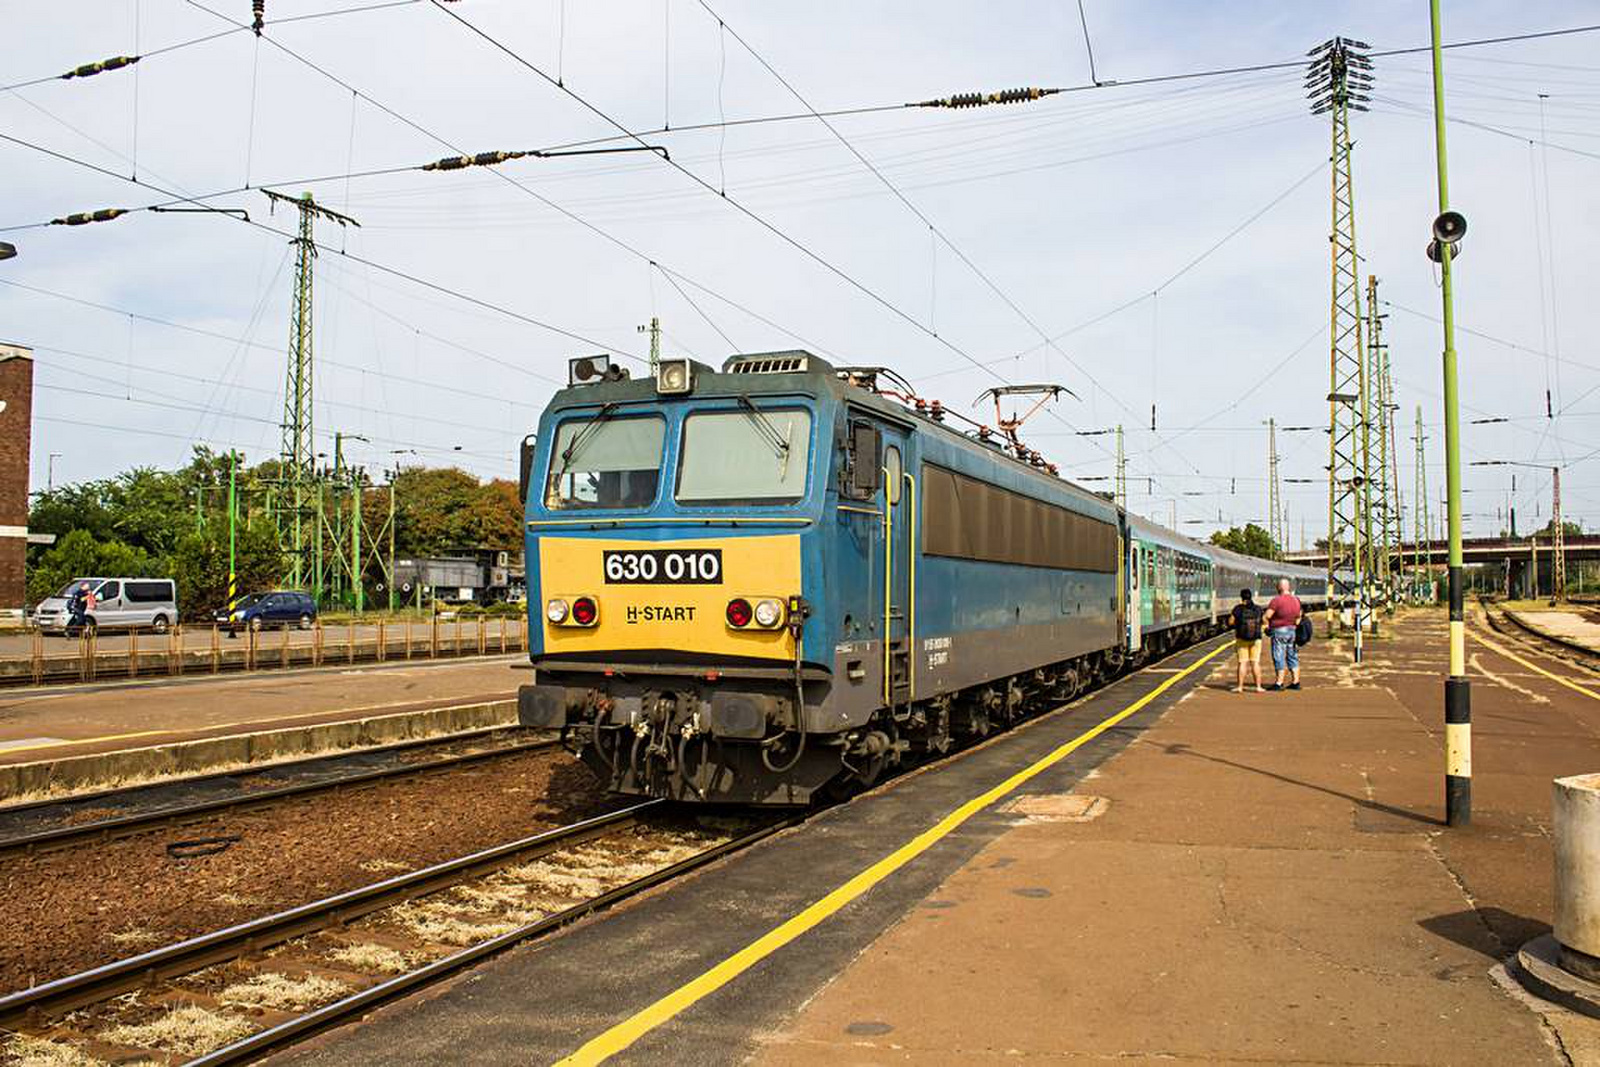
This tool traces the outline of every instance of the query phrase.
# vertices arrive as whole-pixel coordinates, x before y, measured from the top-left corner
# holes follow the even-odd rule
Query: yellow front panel
[[[544,537],[539,538],[540,585],[544,602],[559,596],[570,604],[578,595],[594,596],[599,606],[598,624],[589,628],[543,624],[546,653],[601,653],[609,651],[680,651],[792,660],[796,651],[788,628],[734,630],[725,623],[727,601],[740,596],[753,602],[768,597],[783,600],[801,593],[800,535],[779,535],[728,538],[699,538],[669,541]],[[720,580],[704,584],[607,583],[603,555],[608,551],[721,550]]]

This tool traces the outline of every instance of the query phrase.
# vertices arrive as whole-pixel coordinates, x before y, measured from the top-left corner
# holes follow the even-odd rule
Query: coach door
[[[1127,648],[1131,652],[1139,652],[1142,642],[1142,587],[1141,550],[1138,542],[1130,538],[1130,544],[1127,562],[1128,579],[1125,586],[1128,591],[1124,615],[1125,619]]]
[[[896,427],[881,425],[883,481],[881,499],[884,512],[881,578],[883,582],[881,601],[883,608],[885,703],[896,707],[914,699],[915,618],[914,593],[914,548],[918,532],[917,485],[906,460],[907,435]]]

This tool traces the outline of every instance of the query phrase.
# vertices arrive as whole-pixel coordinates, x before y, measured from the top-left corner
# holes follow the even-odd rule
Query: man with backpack
[[[1288,578],[1280,578],[1277,583],[1278,593],[1268,604],[1263,621],[1270,637],[1272,658],[1276,674],[1276,682],[1267,688],[1274,691],[1301,689],[1298,654],[1298,630],[1303,617],[1302,603],[1292,592],[1292,584]]]
[[[1233,608],[1229,619],[1234,632],[1237,661],[1237,682],[1234,692],[1244,693],[1247,672],[1254,677],[1255,692],[1263,692],[1259,658],[1262,629],[1262,609],[1253,602],[1253,590],[1246,588],[1240,590],[1240,603]]]

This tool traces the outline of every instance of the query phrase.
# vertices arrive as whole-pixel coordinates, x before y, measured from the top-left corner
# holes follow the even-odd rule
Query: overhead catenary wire
[[[130,56],[119,56],[84,64],[66,72],[33,77],[22,81],[0,86],[0,93],[52,82],[86,77],[131,66],[144,60],[208,43],[250,29],[249,25],[241,25],[234,28],[183,40],[148,50],[136,50],[137,54]],[[423,0],[382,0],[362,6],[318,11],[266,20],[267,27],[349,15],[417,4]]]
[[[741,214],[814,263],[936,343],[959,355],[977,368],[1004,383],[1007,379],[946,337],[936,334],[917,318],[771,221],[669,157],[662,157],[660,161],[671,167],[707,192],[720,198]],[[552,75],[517,51],[438,0],[430,0],[436,9],[527,70],[636,143],[645,144],[640,136],[594,103],[568,86],[560,85]]]
[[[685,283],[715,296],[725,303],[777,329],[785,335],[819,352],[827,352],[824,348],[814,344],[792,329],[778,325],[733,298],[717,292],[682,273],[662,264],[655,258],[524,184],[492,168],[489,172],[499,179],[619,248],[647,263],[656,261],[662,270],[670,270]],[[465,149],[351,84],[315,62],[270,37],[264,37],[270,45],[327,79],[358,96],[397,121],[460,155],[467,154]],[[228,16],[194,0],[184,0],[191,6],[233,25],[242,25]],[[644,362],[648,361],[630,353],[622,353]],[[617,350],[603,347],[607,352]]]
[[[312,241],[317,249],[364,265],[381,272],[448,295],[487,310],[491,310],[516,320],[593,346],[603,351],[647,363],[647,358],[490,301],[318,241]],[[0,132],[1,139],[78,166],[170,196],[177,194],[143,180],[120,174],[95,164]],[[247,218],[224,213],[229,218],[284,239],[295,237],[293,233]],[[121,214],[122,209],[109,209]]]
[[[1055,346],[1042,326],[1031,316],[925,213],[914,203],[853,143],[841,133],[835,125],[819,113],[812,103],[734,28],[728,25],[706,0],[699,0],[700,5],[721,27],[804,107],[910,212],[1009,308],[1044,340],[1053,349],[1097,387],[1105,391],[1089,372],[1069,355]],[[938,337],[937,330],[923,327],[931,336]]]

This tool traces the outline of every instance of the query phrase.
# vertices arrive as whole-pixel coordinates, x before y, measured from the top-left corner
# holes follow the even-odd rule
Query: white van
[[[178,619],[174,581],[170,579],[84,577],[71,580],[56,595],[39,602],[33,613],[33,624],[43,632],[67,634],[71,619],[70,608],[71,598],[80,585],[87,583],[95,593],[96,605],[86,618],[86,627],[92,630],[115,630],[148,629],[158,633],[165,633]]]

